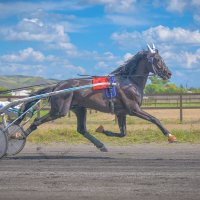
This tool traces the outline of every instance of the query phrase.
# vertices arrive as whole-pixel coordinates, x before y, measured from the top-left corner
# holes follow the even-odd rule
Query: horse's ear
[[[154,50],[149,46],[151,45],[147,44],[148,51],[151,53],[154,53]]]
[[[153,43],[152,47],[152,49],[148,43],[147,45],[148,51],[153,54],[156,53],[155,49],[156,51],[155,46]]]
[[[156,49],[154,43],[152,44],[152,48],[154,52],[155,53],[159,53],[158,49]]]

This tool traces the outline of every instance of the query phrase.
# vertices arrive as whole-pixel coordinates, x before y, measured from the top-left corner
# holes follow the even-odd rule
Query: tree
[[[151,83],[147,85],[146,85],[145,89],[145,93],[148,94],[154,94],[171,93],[183,93],[187,92],[187,89],[182,87],[177,87],[176,84],[170,83],[169,80],[164,80],[159,78],[155,76],[151,77],[150,78]]]

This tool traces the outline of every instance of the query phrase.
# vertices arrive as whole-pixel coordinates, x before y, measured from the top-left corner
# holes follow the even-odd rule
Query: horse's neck
[[[137,85],[140,90],[140,91],[143,95],[143,91],[146,84],[148,78],[149,72],[146,66],[147,63],[145,61],[141,60],[138,64],[136,71],[130,76],[131,78],[130,77],[131,82]]]

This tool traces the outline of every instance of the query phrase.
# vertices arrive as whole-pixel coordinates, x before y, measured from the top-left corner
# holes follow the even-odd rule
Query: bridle
[[[166,70],[161,69],[163,68],[157,63],[157,64],[161,70],[158,70],[154,63],[154,61],[155,57],[150,55],[147,55],[147,59],[148,61],[151,65],[153,73],[155,76],[157,75],[161,77],[165,77],[167,75],[163,72]]]
[[[154,56],[150,56],[148,53],[147,58],[148,62],[150,63],[153,71],[154,75],[157,75],[158,74],[158,70],[156,70],[156,68],[154,64],[154,58],[155,60]]]

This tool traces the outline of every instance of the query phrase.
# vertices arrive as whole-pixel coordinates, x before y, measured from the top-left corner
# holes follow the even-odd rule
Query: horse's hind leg
[[[48,114],[40,118],[36,118],[34,121],[25,132],[25,135],[26,137],[32,133],[30,132],[32,132],[37,129],[38,126],[46,122],[48,122],[56,119],[57,118],[59,117],[57,116],[53,116],[49,114],[51,113],[48,113]]]
[[[63,117],[67,114],[70,108],[73,95],[73,93],[69,93],[65,98],[60,98],[59,96],[51,99],[51,108],[50,112],[46,115],[40,118],[36,118],[32,124],[30,126],[25,132],[26,137],[33,131],[37,129],[38,126],[44,123],[54,120],[58,118]]]
[[[77,131],[90,141],[99,149],[101,150],[99,151],[107,152],[107,150],[103,143],[102,143],[89,133],[86,128],[86,116],[87,112],[86,108],[82,107],[78,107],[74,109],[73,108],[73,112],[76,114],[77,118]]]
[[[116,133],[109,131],[104,130],[104,128],[101,124],[96,130],[96,132],[104,133],[105,135],[113,137],[124,137],[126,134],[126,115],[117,115],[119,130],[120,128],[120,133]]]

